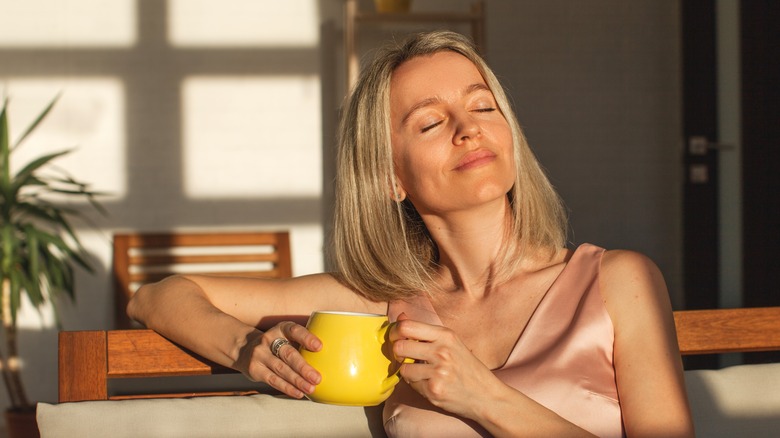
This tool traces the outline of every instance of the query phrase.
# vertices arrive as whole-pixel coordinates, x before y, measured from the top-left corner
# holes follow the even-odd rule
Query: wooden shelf
[[[438,13],[380,13],[358,12],[353,19],[358,22],[376,22],[399,23],[439,22],[469,22],[482,19],[482,15],[474,13],[460,13],[456,12]]]
[[[475,0],[471,5],[470,11],[459,12],[455,11],[395,13],[362,12],[358,10],[357,0],[345,0],[344,7],[345,14],[344,37],[346,67],[347,89],[351,90],[358,76],[359,68],[357,49],[357,24],[368,26],[386,23],[393,24],[440,23],[457,23],[470,24],[470,30],[471,36],[478,50],[484,55],[485,51],[484,26],[484,0]]]

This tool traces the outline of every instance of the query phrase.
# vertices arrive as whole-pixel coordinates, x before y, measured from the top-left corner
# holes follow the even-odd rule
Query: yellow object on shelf
[[[374,0],[377,12],[384,13],[402,13],[409,12],[411,4],[411,0]]]

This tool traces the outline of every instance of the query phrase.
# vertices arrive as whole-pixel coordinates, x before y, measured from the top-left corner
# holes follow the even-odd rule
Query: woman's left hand
[[[436,406],[461,416],[474,419],[478,415],[475,410],[481,405],[486,394],[486,386],[499,381],[489,369],[467,348],[453,331],[445,327],[428,324],[410,319],[405,315],[400,314],[397,323],[390,332],[394,355],[401,361],[405,358],[415,359],[415,363],[404,363],[400,369],[401,376],[409,385]]]

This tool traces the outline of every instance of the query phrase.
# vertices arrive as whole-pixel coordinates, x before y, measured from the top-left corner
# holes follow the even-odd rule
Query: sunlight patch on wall
[[[324,271],[324,256],[323,252],[324,240],[324,234],[321,224],[297,224],[292,226],[279,224],[279,228],[289,227],[291,232],[290,236],[291,240],[291,250],[293,266],[293,275],[297,276],[320,273]]]
[[[0,47],[128,47],[134,45],[137,39],[136,28],[137,9],[135,0],[0,0]]]
[[[182,97],[185,194],[192,198],[221,198],[230,197],[269,198],[280,197],[287,198],[321,196],[321,156],[320,83],[318,77],[312,75],[287,76],[240,77],[190,77],[183,82]]]
[[[29,161],[46,153],[72,149],[71,153],[54,160],[50,169],[61,168],[77,180],[91,184],[91,188],[98,191],[110,192],[110,196],[100,199],[114,199],[124,196],[126,191],[125,149],[125,96],[121,81],[111,78],[98,77],[74,79],[54,78],[19,79],[11,78],[0,82],[0,94],[9,97],[8,114],[12,144],[19,137],[51,101],[59,94],[59,98],[51,112],[12,155],[12,171],[18,170]]]
[[[319,25],[317,0],[168,0],[169,40],[174,46],[189,47],[223,47],[228,46],[251,47],[314,47],[318,44]]]

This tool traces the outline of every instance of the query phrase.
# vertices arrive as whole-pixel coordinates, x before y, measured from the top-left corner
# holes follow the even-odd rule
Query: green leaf
[[[37,229],[31,225],[24,226],[24,231],[27,237],[28,255],[28,266],[29,276],[32,281],[32,285],[28,291],[34,304],[36,303],[34,298],[40,296],[40,301],[42,304],[43,300],[40,288],[39,280],[41,276],[40,265],[40,251],[38,233]]]
[[[16,174],[14,178],[22,178],[27,175],[31,174],[35,171],[48,163],[53,160],[59,157],[67,154],[71,152],[71,150],[65,150],[45,155],[33,160],[26,165]]]
[[[72,295],[74,286],[73,279],[74,276],[72,267],[67,263],[60,259],[56,259],[51,263],[58,268],[54,271],[58,274],[56,284],[53,285],[52,290],[54,294],[64,293]]]
[[[7,198],[10,191],[10,161],[9,132],[7,116],[7,98],[3,102],[2,110],[0,110],[0,172],[3,172],[0,176],[0,189]]]
[[[74,240],[74,244],[76,244],[77,248],[71,248],[63,239],[56,235],[48,233],[41,232],[38,237],[43,241],[56,247],[62,252],[64,256],[79,264],[83,268],[89,272],[93,272],[93,267],[84,259],[82,255],[85,251],[77,239]]]
[[[30,174],[25,177],[23,181],[19,182],[15,182],[14,184],[18,184],[20,186],[25,186],[43,187],[47,186],[47,183],[34,174]]]
[[[49,286],[52,291],[56,291],[62,288],[62,286],[64,283],[63,272],[62,274],[63,268],[62,263],[55,257],[51,253],[47,258],[47,264],[44,276],[45,275],[49,283]]]
[[[45,202],[40,202],[39,205],[27,202],[23,202],[16,205],[17,214],[31,216],[50,224],[57,225],[58,218],[53,214],[54,209]]]
[[[7,108],[8,100],[7,98],[3,100],[2,107],[0,110],[0,155],[3,157],[8,157],[10,148],[9,139],[9,132],[7,116]]]
[[[95,196],[91,195],[89,197],[88,195],[88,200],[91,206],[101,214],[102,216],[107,217],[109,213],[108,212],[95,198]]]
[[[57,211],[53,211],[54,214],[58,219],[59,226],[64,229],[68,236],[72,239],[73,243],[76,247],[76,250],[71,250],[71,248],[63,241],[64,246],[63,250],[70,252],[72,256],[76,256],[75,251],[83,251],[83,248],[75,232],[68,221],[61,212]],[[76,260],[80,262],[77,257]]]
[[[40,278],[39,276],[33,276],[28,268],[19,273],[21,274],[22,288],[26,292],[28,297],[35,308],[39,308],[44,302],[44,297],[42,293]]]
[[[29,175],[19,178],[14,178],[7,192],[7,200],[17,200],[29,196],[33,189],[33,188],[46,191],[46,183],[37,178],[33,175]],[[26,188],[27,192],[23,192]]]
[[[39,115],[16,141],[11,150],[15,150],[34,130],[49,113],[61,95],[58,94]]]
[[[0,231],[2,238],[1,246],[2,250],[2,270],[7,276],[13,271],[13,267],[15,260],[17,251],[18,241],[14,233],[14,228],[12,224],[6,223],[2,225],[2,231]]]
[[[52,307],[54,318],[54,322],[56,327],[58,331],[62,331],[63,329],[62,320],[61,315],[59,310],[59,306],[55,305],[52,305]],[[51,301],[54,302],[54,300]]]

